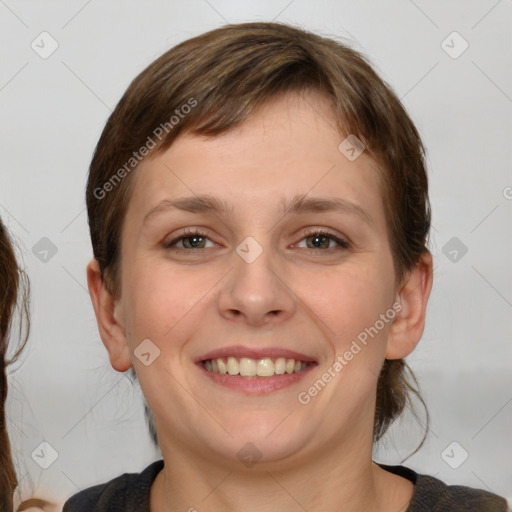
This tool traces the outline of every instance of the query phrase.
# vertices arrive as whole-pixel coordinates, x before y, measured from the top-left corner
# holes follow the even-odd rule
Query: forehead
[[[180,135],[168,149],[154,157],[142,161],[133,177],[135,182],[129,210],[145,214],[162,200],[209,194],[217,197],[234,212],[244,208],[261,217],[263,211],[283,211],[283,204],[289,204],[300,195],[308,195],[343,199],[354,204],[365,203],[376,210],[372,213],[379,218],[382,214],[378,170],[372,159],[364,152],[357,159],[349,159],[346,151],[346,136],[339,133],[330,100],[318,93],[310,92],[306,94],[291,93],[277,99],[256,110],[244,123],[229,131],[213,137],[200,136],[187,133]]]

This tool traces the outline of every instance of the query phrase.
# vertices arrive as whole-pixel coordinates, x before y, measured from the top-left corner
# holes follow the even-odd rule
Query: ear
[[[118,302],[106,288],[101,274],[98,261],[94,258],[87,266],[87,279],[89,291],[95,314],[101,338],[108,352],[110,361],[113,368],[120,372],[126,371],[132,366],[129,348],[126,339],[125,331],[120,306]]]
[[[412,352],[422,336],[424,329],[427,303],[430,295],[433,279],[433,270],[432,255],[428,252],[422,255],[419,262],[407,275],[398,292],[398,302],[401,306],[391,326],[388,341],[385,359],[402,359]]]

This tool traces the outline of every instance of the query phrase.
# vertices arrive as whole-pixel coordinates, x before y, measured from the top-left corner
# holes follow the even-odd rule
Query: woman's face
[[[397,294],[393,264],[376,167],[368,155],[343,145],[326,99],[311,92],[303,98],[292,93],[258,111],[238,129],[213,138],[184,135],[162,154],[139,165],[122,233],[121,295],[115,307],[115,317],[125,334],[127,349],[113,365],[123,371],[133,364],[154,416],[163,451],[173,446],[202,458],[233,463],[261,457],[260,463],[289,456],[291,461],[362,438],[372,438],[376,382],[386,351]],[[205,369],[202,361],[219,358],[227,365],[227,375]],[[250,375],[254,370],[274,376],[235,376],[238,364]],[[316,201],[338,201],[338,207],[324,208]],[[227,208],[214,211],[203,198]],[[300,373],[286,373],[301,367],[298,360],[309,363]],[[296,197],[305,197],[301,208],[296,201]],[[217,361],[217,370],[224,371],[222,363]]]

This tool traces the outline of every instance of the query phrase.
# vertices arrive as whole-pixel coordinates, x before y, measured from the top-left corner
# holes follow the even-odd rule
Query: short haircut
[[[354,135],[365,145],[365,150],[375,163],[385,211],[387,230],[393,257],[397,287],[426,251],[431,218],[424,150],[418,131],[391,87],[377,75],[365,57],[345,43],[285,24],[269,21],[228,25],[187,40],[170,49],[154,61],[133,80],[109,118],[98,143],[91,163],[86,196],[92,246],[106,286],[112,294],[120,293],[119,275],[121,231],[132,190],[133,178],[142,154],[156,155],[169,148],[178,135],[184,133],[213,136],[223,134],[242,124],[259,107],[287,93],[317,91],[331,100],[333,114],[341,137]],[[378,380],[374,438],[378,440],[404,408],[412,392],[421,399],[414,376],[404,360],[385,360]]]

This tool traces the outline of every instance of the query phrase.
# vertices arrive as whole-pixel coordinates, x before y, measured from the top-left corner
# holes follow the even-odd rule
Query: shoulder
[[[415,485],[413,497],[406,512],[508,512],[507,502],[504,498],[485,490],[456,485],[448,485],[433,476],[420,474],[405,466],[388,466],[379,464],[382,468],[409,479]]]
[[[417,487],[411,504],[416,503],[417,509],[419,511],[424,509],[425,505],[435,505],[434,511],[439,512],[449,511],[452,512],[462,511],[467,512],[507,512],[508,508],[506,500],[504,498],[485,490],[458,485],[448,485],[437,479],[431,476],[425,475],[418,475]],[[412,508],[411,512],[415,512],[416,508]]]
[[[140,473],[126,473],[106,483],[94,486],[79,492],[68,499],[64,505],[63,512],[114,512],[118,511],[129,512],[149,512],[149,497],[151,485],[164,465],[162,459],[149,465]]]

